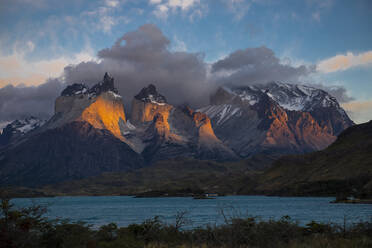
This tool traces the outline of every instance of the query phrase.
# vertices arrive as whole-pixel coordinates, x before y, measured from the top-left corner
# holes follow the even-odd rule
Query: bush
[[[82,222],[74,223],[62,220],[47,220],[44,216],[46,209],[39,206],[17,209],[10,203],[9,199],[3,199],[1,203],[0,234],[0,247],[19,248],[17,247],[60,248],[138,248],[144,247],[148,248],[175,247],[219,247],[223,248],[268,247],[372,247],[372,222],[362,222],[349,227],[318,223],[313,221],[303,227],[286,216],[278,220],[263,221],[253,217],[241,218],[225,218],[225,224],[188,229],[183,228],[187,221],[185,212],[181,212],[176,215],[174,224],[168,224],[161,221],[158,216],[145,221],[141,224],[133,224],[126,227],[118,227],[114,222],[103,226],[96,230]]]

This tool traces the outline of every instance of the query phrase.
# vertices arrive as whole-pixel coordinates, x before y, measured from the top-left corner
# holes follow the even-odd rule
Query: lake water
[[[193,227],[202,226],[208,224],[220,224],[224,222],[221,212],[222,209],[227,217],[239,217],[256,216],[264,220],[273,219],[278,219],[286,214],[303,225],[313,220],[325,223],[337,223],[342,224],[346,218],[347,223],[362,221],[372,220],[372,204],[334,204],[328,203],[335,198],[323,197],[277,197],[255,196],[235,196],[217,197],[216,199],[198,200],[191,198],[173,197],[175,198],[135,198],[127,196],[105,196],[87,197],[66,197],[44,198],[20,198],[11,200],[16,206],[21,207],[36,204],[47,206],[49,210],[47,216],[51,218],[61,217],[70,219],[72,221],[83,221],[87,223],[92,224],[96,227],[113,222],[117,223],[120,226],[126,226],[133,223],[140,223],[147,219],[158,216],[164,221],[168,223],[174,223],[176,212],[187,211],[186,217],[192,221],[188,228]]]

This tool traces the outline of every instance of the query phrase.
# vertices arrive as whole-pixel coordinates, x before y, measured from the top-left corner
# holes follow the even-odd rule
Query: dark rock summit
[[[150,84],[150,85],[142,89],[135,97],[135,99],[146,102],[161,103],[159,104],[166,103],[167,103],[166,99],[163,95],[159,94],[156,88],[153,84]]]
[[[95,85],[92,88],[88,89],[87,85],[74,83],[74,84],[68,86],[62,91],[61,96],[71,96],[83,94],[89,94],[95,96],[99,96],[102,92],[106,92],[110,91],[116,94],[118,94],[118,90],[115,88],[114,83],[114,78],[112,77],[106,72],[104,76],[103,81]]]
[[[100,95],[103,91],[104,92],[110,91],[115,93],[118,94],[118,90],[115,88],[114,83],[114,78],[112,77],[106,72],[104,76],[103,81],[93,86],[89,91],[90,94]]]
[[[77,83],[68,86],[62,91],[61,96],[72,96],[86,93],[88,92],[88,88],[83,84],[75,84]]]

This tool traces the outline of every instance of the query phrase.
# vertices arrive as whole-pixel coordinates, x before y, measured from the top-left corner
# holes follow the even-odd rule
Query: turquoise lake
[[[135,198],[128,196],[104,196],[90,197],[86,196],[84,197],[65,197],[43,198],[22,198],[12,199],[12,203],[17,207],[29,206],[35,204],[46,206],[49,210],[47,216],[52,219],[58,217],[65,218],[74,222],[79,221],[83,221],[96,227],[113,222],[117,223],[120,226],[126,226],[133,223],[140,223],[147,219],[157,216],[162,220],[168,223],[174,223],[176,212],[187,211],[186,217],[192,222],[188,225],[188,228],[207,225],[222,224],[224,220],[221,214],[221,210],[229,217],[240,217],[255,216],[261,218],[262,220],[277,219],[287,215],[298,222],[303,225],[313,220],[325,223],[334,223],[343,224],[345,219],[347,224],[363,221],[372,221],[372,204],[333,204],[329,203],[335,198],[323,197],[277,197],[255,196],[235,196],[217,197],[216,199],[200,200],[196,200],[192,198],[177,197],[171,198]]]

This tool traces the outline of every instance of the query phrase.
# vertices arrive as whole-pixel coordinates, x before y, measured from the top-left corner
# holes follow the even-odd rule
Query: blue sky
[[[306,0],[302,1],[294,0],[283,1],[269,0],[87,0],[64,1],[45,0],[0,0],[0,87],[10,84],[17,85],[21,84],[32,85],[42,84],[48,77],[56,77],[62,74],[64,66],[90,60],[97,60],[96,53],[102,49],[112,46],[118,38],[146,23],[155,24],[171,42],[169,50],[203,54],[205,62],[212,63],[239,49],[265,46],[273,50],[276,56],[286,63],[297,65],[316,65],[318,70],[303,80],[318,84],[343,86],[354,101],[342,103],[358,123],[372,118],[372,1],[366,0]]]

